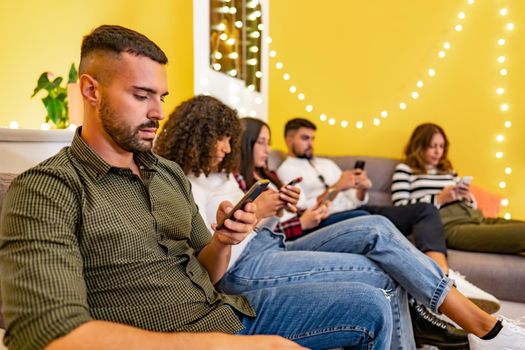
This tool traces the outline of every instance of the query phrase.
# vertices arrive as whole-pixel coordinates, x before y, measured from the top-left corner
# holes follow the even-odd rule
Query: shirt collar
[[[76,159],[84,165],[90,177],[98,179],[105,175],[111,171],[118,168],[111,165],[99,156],[80,136],[82,127],[78,127],[76,131],[70,148],[73,155]],[[150,151],[148,152],[140,152],[134,154],[134,159],[141,168],[152,171],[156,171],[155,167],[158,163],[158,157]]]

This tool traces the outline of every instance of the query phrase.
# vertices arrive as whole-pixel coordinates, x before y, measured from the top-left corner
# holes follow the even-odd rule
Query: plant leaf
[[[47,87],[50,83],[47,75],[49,74],[46,72],[45,72],[41,74],[37,82],[37,86],[35,88],[31,97],[34,97],[40,90],[46,88],[47,90]]]
[[[75,67],[75,65],[76,64],[72,63],[69,71],[68,78],[68,83],[73,83],[77,82],[78,78],[78,73]]]

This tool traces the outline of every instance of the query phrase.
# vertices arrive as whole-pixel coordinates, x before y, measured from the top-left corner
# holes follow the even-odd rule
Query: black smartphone
[[[298,177],[296,178],[291,180],[286,186],[292,186],[296,185],[296,184],[301,182],[303,179],[303,177]]]
[[[229,213],[225,218],[218,223],[217,228],[219,230],[223,228],[224,222],[228,219],[234,220],[233,215],[236,211],[243,208],[246,203],[252,202],[265,190],[266,190],[269,184],[269,180],[263,179],[265,180],[259,180],[254,184]]]
[[[366,162],[362,160],[357,160],[354,166],[354,169],[357,169],[364,170]]]

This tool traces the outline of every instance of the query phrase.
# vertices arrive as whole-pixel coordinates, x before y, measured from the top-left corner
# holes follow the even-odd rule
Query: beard
[[[118,115],[112,108],[105,97],[102,97],[99,112],[101,119],[101,123],[104,130],[113,140],[117,145],[126,151],[133,153],[137,153],[150,151],[153,144],[153,140],[144,140],[139,138],[139,133],[141,129],[150,128],[154,128],[158,129],[160,123],[156,120],[150,120],[136,127],[124,123],[125,118]]]
[[[293,145],[292,150],[292,151],[296,158],[311,160],[313,157],[313,150],[312,148],[308,148],[303,151],[305,152],[299,152]]]

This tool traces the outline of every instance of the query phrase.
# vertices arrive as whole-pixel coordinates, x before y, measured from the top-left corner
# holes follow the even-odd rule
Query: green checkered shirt
[[[215,290],[206,271],[195,257],[211,238],[194,202],[189,183],[180,168],[174,163],[149,153],[136,154],[135,159],[142,172],[143,181],[128,169],[112,167],[98,156],[81,138],[78,131],[71,146],[63,149],[55,156],[20,175],[9,189],[0,218],[0,277],[4,316],[8,326],[4,341],[11,349],[38,349],[89,320],[106,320],[161,332],[188,331],[212,331],[235,333],[243,328],[230,306],[245,315],[254,316],[255,312],[244,297],[221,294]]]

